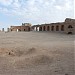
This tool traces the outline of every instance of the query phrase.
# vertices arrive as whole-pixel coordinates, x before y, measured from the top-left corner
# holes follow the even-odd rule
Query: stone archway
[[[25,29],[24,30],[25,32]]]
[[[17,32],[21,31],[21,29],[17,29]]]
[[[42,27],[39,27],[39,31],[42,31]]]
[[[68,28],[73,28],[72,25],[69,25]]]
[[[61,31],[64,31],[64,25],[61,25]]]
[[[51,26],[51,31],[54,31],[54,26]]]
[[[59,26],[56,26],[56,31],[59,31]]]
[[[50,29],[49,25],[48,27],[47,25],[47,31],[51,30]]]
[[[68,34],[72,34],[73,33],[73,29],[72,25],[69,25],[68,28]]]

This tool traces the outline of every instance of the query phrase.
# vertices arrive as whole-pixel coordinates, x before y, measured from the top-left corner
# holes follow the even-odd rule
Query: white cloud
[[[71,11],[69,10],[73,9],[73,5],[71,1],[69,0],[65,0],[63,5],[61,4],[62,5],[59,4],[55,5],[55,8],[59,10],[66,11]]]
[[[21,6],[19,2],[17,1],[19,0],[16,1],[15,0],[11,6],[13,10],[14,8],[15,10],[20,8]]]
[[[72,7],[73,5],[70,0],[66,0],[66,2],[64,8],[64,9],[69,10],[70,10],[74,7]],[[66,8],[65,9],[65,7],[66,7]]]
[[[61,18],[63,13],[63,18],[66,14],[64,13],[68,13],[66,12],[71,13],[69,11],[73,9],[73,7],[72,0],[0,0],[0,4],[2,4],[7,7],[1,7],[0,5],[0,10],[1,8],[0,12],[2,12],[9,15],[9,14],[15,16],[13,15],[21,17],[18,19],[22,18],[20,19],[24,18],[22,19],[28,19],[36,21],[44,22],[45,21],[49,21],[51,17],[54,18],[58,16],[61,16]]]
[[[0,8],[0,11],[4,13],[4,12],[7,13],[8,13],[8,9],[6,8]]]
[[[62,7],[58,5],[54,6],[57,8],[55,9],[62,10]]]
[[[0,0],[0,4],[7,6],[9,5],[14,1],[12,0]]]

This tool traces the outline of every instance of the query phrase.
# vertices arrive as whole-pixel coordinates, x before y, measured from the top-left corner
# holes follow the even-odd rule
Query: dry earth
[[[0,75],[75,75],[75,67],[74,69],[75,63],[74,65],[75,61],[74,62],[75,58],[74,57],[75,53],[74,55],[75,50],[74,48],[75,44],[74,39],[75,39],[75,35],[70,35],[62,33],[63,34],[59,33],[45,32],[7,32],[9,33],[0,32]]]

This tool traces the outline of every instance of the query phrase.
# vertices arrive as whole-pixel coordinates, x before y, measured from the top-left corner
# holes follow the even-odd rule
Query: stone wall
[[[11,26],[10,29],[10,31],[18,31],[16,32],[25,31],[30,31],[30,26]]]
[[[36,31],[44,31],[57,32],[69,33],[72,32],[70,33],[75,33],[75,19],[66,18],[64,22],[60,22],[47,24],[35,25],[31,26],[31,24],[29,23],[22,23],[22,25],[20,26],[12,26],[10,27],[10,31],[31,31],[29,30]]]
[[[34,30],[36,26],[36,30],[34,31],[37,31],[38,26],[39,28],[38,32],[39,31],[45,31],[58,32],[69,33],[70,32],[75,33],[75,19],[72,19],[66,18],[64,22],[53,23],[47,24],[35,25],[34,28]]]

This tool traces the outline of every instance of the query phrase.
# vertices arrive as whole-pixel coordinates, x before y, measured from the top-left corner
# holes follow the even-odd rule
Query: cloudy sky
[[[0,0],[0,29],[4,27],[5,28],[6,28],[12,25],[21,25],[22,22],[25,23],[39,24],[44,23],[49,23],[61,21],[65,21],[63,20],[67,17],[68,18],[74,18],[74,0]]]

